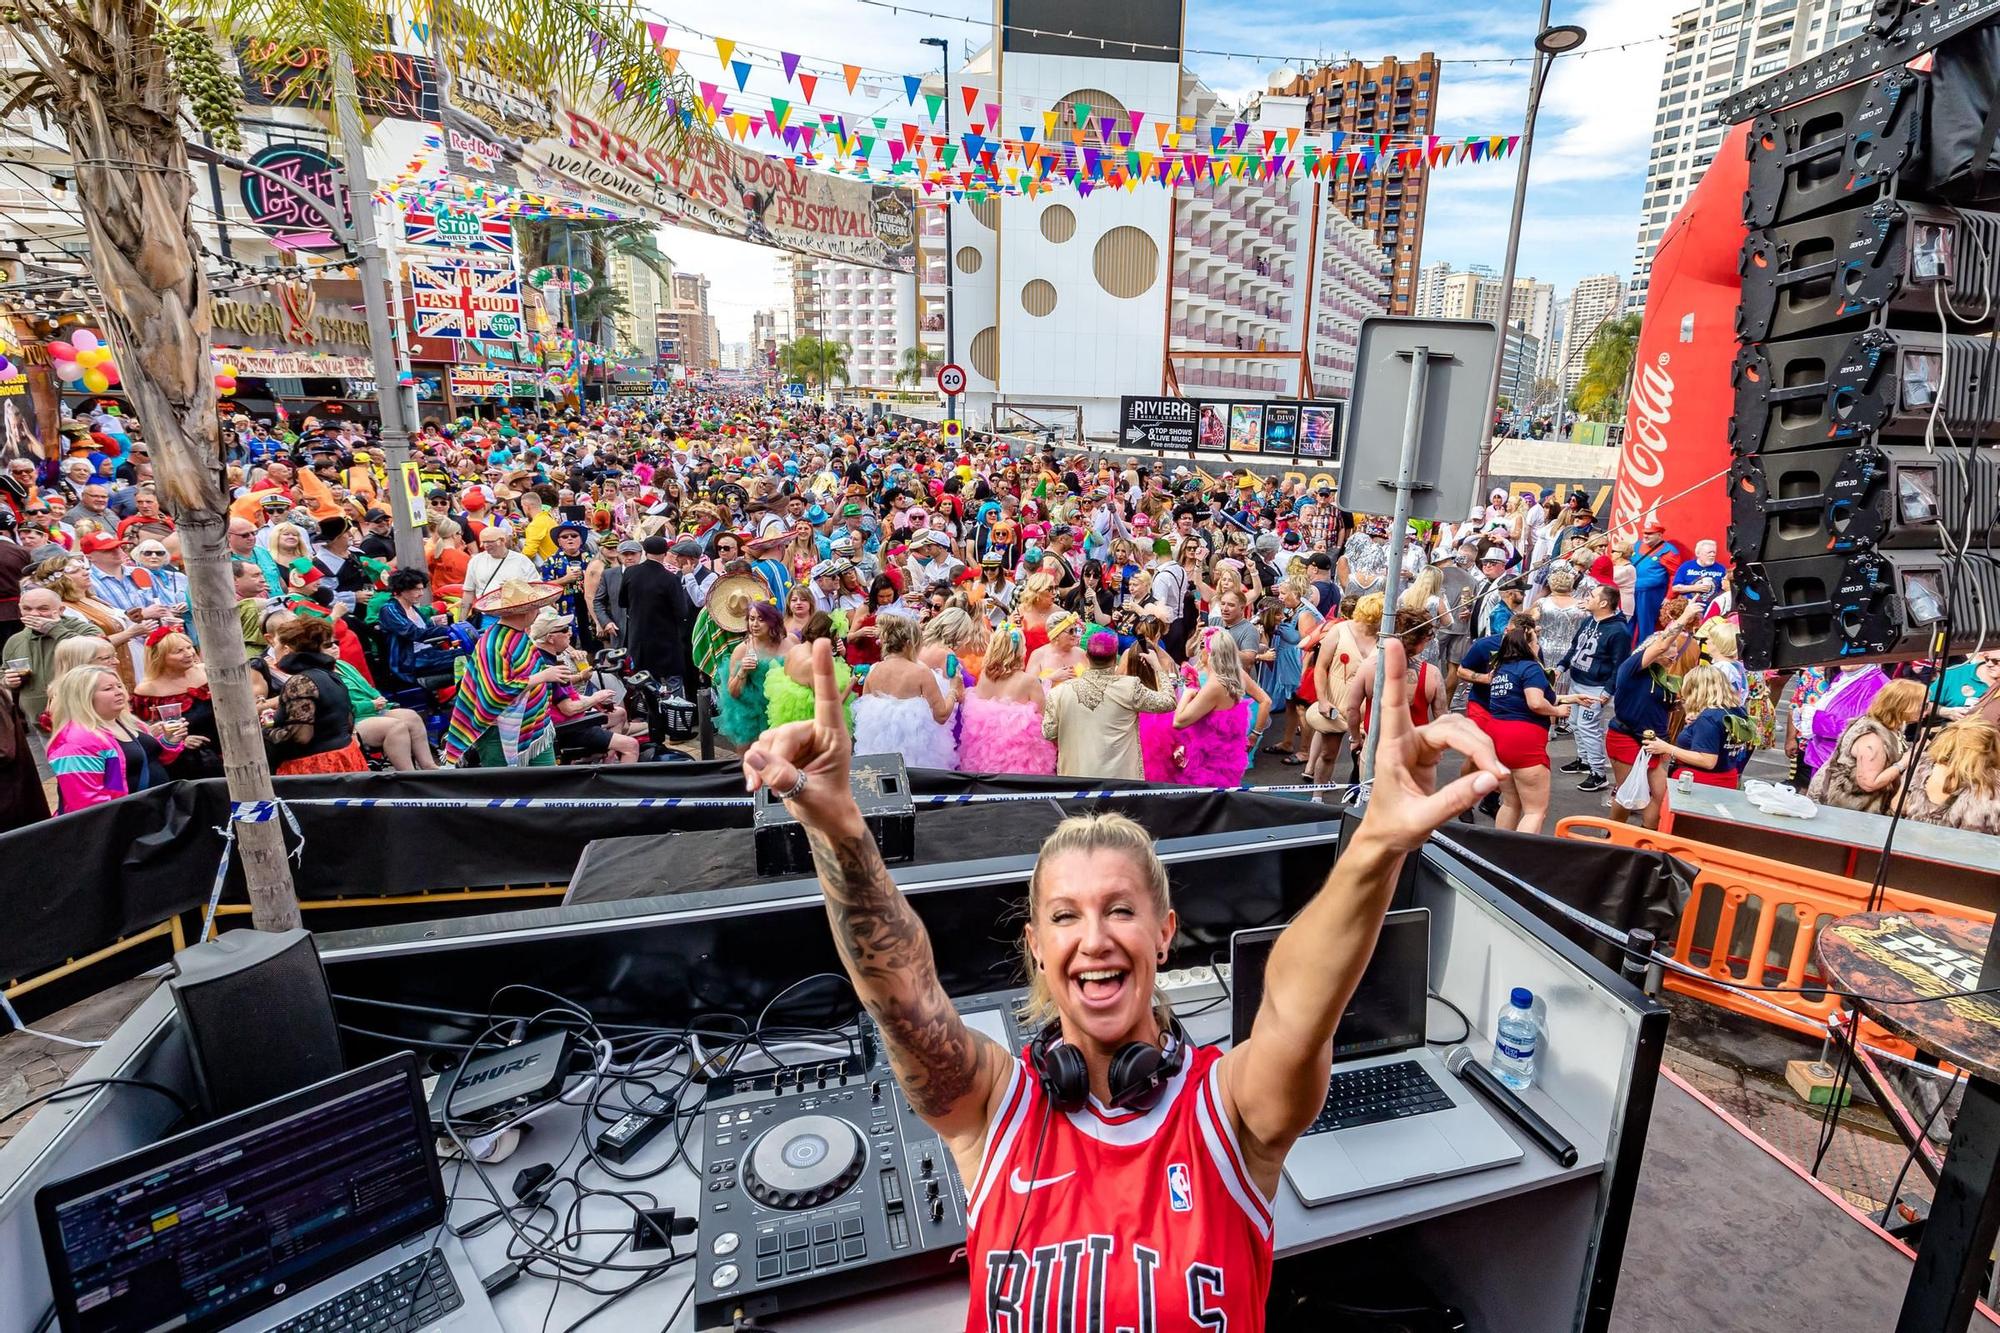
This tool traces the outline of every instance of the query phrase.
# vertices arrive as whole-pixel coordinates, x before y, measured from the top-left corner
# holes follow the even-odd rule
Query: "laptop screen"
[[[129,1333],[170,1327],[191,1332],[223,1327],[443,1221],[445,1200],[412,1056],[401,1054],[170,1139],[38,1191],[37,1208],[61,1325],[68,1333]]]
[[[1387,913],[1371,959],[1335,1031],[1332,1056],[1337,1061],[1420,1047],[1424,1041],[1429,958],[1429,911],[1423,908]],[[1231,938],[1232,1042],[1247,1038],[1262,1000],[1265,969],[1280,927],[1239,931]]]

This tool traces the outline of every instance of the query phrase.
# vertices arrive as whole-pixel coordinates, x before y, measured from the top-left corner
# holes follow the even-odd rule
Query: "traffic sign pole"
[[[946,398],[946,425],[959,422],[959,397],[967,387],[967,375],[963,367],[953,362],[948,362],[939,368],[936,378],[937,387]],[[957,437],[952,435],[951,439],[955,442]]]

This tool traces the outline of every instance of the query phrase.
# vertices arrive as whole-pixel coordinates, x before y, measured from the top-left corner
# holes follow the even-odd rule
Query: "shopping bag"
[[[1648,755],[1643,762],[1634,764],[1626,777],[1614,792],[1613,799],[1618,806],[1630,812],[1641,812],[1650,804],[1652,797],[1649,775],[1654,760]]]

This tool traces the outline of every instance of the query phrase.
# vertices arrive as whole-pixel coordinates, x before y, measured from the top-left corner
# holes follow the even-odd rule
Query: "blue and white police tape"
[[[274,800],[232,803],[227,824],[214,829],[224,840],[217,872],[206,908],[198,941],[207,940],[219,907],[237,834],[235,825],[243,823],[264,823],[282,817],[297,841],[289,855],[296,865],[301,862],[305,839],[297,820],[285,801]]]
[[[752,796],[717,797],[492,798],[352,797],[295,798],[286,804],[295,807],[390,810],[467,810],[471,809],[508,810],[670,809],[741,808],[752,805]],[[1353,793],[1364,787],[1347,784],[1299,784],[1270,786],[1174,786],[1120,789],[1088,789],[1042,792],[937,794],[913,796],[913,805],[930,807],[1030,801],[1034,802],[1229,793],[1243,793],[1288,796],[1328,792]]]

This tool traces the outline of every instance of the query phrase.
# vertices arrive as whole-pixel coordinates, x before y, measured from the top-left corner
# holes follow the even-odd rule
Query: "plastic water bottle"
[[[1515,987],[1511,991],[1509,1004],[1499,1013],[1490,1065],[1491,1072],[1509,1087],[1517,1091],[1528,1089],[1534,1083],[1539,1031],[1533,1011],[1534,996],[1527,988]]]

